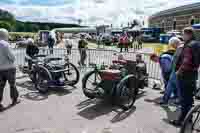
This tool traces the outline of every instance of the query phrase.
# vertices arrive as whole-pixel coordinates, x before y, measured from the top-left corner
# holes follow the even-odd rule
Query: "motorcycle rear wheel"
[[[65,69],[67,69],[69,70],[64,73],[65,74],[65,78],[67,83],[66,84],[70,86],[74,86],[75,85],[79,82],[80,76],[80,74],[77,68],[74,64],[70,63],[66,63],[65,65]],[[73,78],[69,76],[73,75],[71,74],[75,74],[75,78],[74,79],[70,79]],[[74,73],[73,72],[74,70]]]
[[[116,102],[117,100],[117,105],[119,105],[122,109],[126,111],[127,110],[128,110],[133,107],[134,103],[135,103],[137,94],[136,95],[137,91],[135,89],[130,87],[129,82],[130,82],[129,79],[125,79],[124,81],[120,83],[116,89],[117,89],[119,93],[116,97],[115,95]]]

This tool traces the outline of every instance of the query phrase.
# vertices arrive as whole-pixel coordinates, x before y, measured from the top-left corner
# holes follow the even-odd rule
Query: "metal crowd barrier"
[[[86,67],[89,68],[91,63],[100,64],[110,65],[112,64],[112,60],[117,59],[117,57],[116,53],[118,53],[118,52],[114,50],[88,49],[87,50]],[[147,64],[147,70],[149,74],[150,78],[156,79],[159,80],[161,79],[161,74],[159,64],[157,64],[151,61],[149,56],[151,55],[144,53],[139,53],[143,55],[143,59]],[[17,66],[25,64],[25,49],[21,49],[17,48],[15,49],[14,50],[13,48],[16,59],[16,64]],[[72,49],[71,53],[69,56],[70,61],[73,63],[73,64],[78,65],[78,61],[80,60],[79,50],[77,49]],[[50,56],[60,57],[64,57],[67,53],[66,49],[64,49],[54,48],[53,53],[54,54]],[[125,58],[129,60],[135,60],[136,58],[136,52],[130,52],[126,53],[122,53],[124,57]],[[46,48],[41,48],[40,50],[40,54],[48,54],[49,56],[49,50]]]

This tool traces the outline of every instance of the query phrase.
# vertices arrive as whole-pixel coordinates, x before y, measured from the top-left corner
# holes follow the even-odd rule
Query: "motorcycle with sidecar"
[[[46,93],[50,88],[63,88],[66,86],[73,86],[77,84],[79,80],[80,76],[80,74],[77,68],[74,64],[70,63],[68,56],[66,55],[64,59],[62,58],[46,56],[47,55],[35,55],[34,57],[30,57],[26,56],[24,60],[28,61],[28,66],[26,65],[20,67],[20,69],[23,73],[28,74],[33,83],[34,83],[35,87],[38,91],[42,93]],[[63,63],[58,63],[61,62]]]

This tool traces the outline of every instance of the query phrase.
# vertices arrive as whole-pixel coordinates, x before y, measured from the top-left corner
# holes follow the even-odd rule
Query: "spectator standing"
[[[128,52],[129,42],[128,35],[126,33],[123,38],[123,44],[125,48],[125,52]]]
[[[147,70],[147,66],[145,62],[142,58],[142,55],[141,54],[137,54],[136,57],[136,69],[139,81],[138,82],[138,86],[141,90],[142,89],[146,86],[148,86]],[[136,91],[136,94],[138,94],[138,88]]]
[[[159,56],[158,56],[154,54],[150,56],[151,60],[160,64],[162,76],[163,77],[165,89],[166,89],[170,76],[172,69],[173,55],[174,57],[175,50],[171,49],[167,50],[166,52],[164,52]],[[164,91],[162,92],[160,93],[162,93],[166,92]]]
[[[49,35],[48,40],[48,45],[50,53],[51,54],[53,54],[53,48],[55,44],[55,40],[52,35]]]
[[[123,37],[122,35],[119,39],[119,44],[120,52],[123,52],[123,45],[124,47],[123,42]]]
[[[7,30],[5,29],[0,29],[0,108],[1,112],[3,109],[3,105],[1,103],[3,99],[3,93],[7,80],[10,86],[10,96],[12,100],[12,105],[14,105],[18,102],[18,98],[19,94],[16,87],[16,68],[14,64],[15,59],[14,55],[11,50],[9,45],[8,40],[9,35]]]
[[[39,53],[39,48],[34,44],[34,40],[30,38],[27,40],[27,44],[28,43],[26,50],[26,54],[28,57],[29,58],[35,58],[33,57]],[[32,61],[28,59],[28,65],[30,71],[32,68]]]
[[[140,32],[137,40],[138,42],[138,49],[142,49],[143,48],[142,35]]]
[[[183,45],[181,45],[181,41],[176,37],[172,37],[169,41],[169,49],[176,50],[176,53],[174,54],[172,66],[170,67],[172,67],[172,71],[170,75],[169,80],[167,84],[165,92],[163,97],[160,103],[162,105],[167,105],[169,100],[172,95],[173,93],[174,95],[174,97],[178,97],[179,101],[180,99],[179,100],[180,96],[180,90],[177,86],[176,80],[175,65],[176,65],[175,62],[177,58],[177,56],[180,52],[182,48]]]
[[[67,38],[65,41],[65,46],[67,50],[67,54],[70,55],[71,55],[72,44],[72,40]]]
[[[133,48],[133,44],[134,40],[132,35],[130,35],[129,40],[129,44],[131,48]]]
[[[176,61],[176,66],[175,71],[176,69],[177,82],[179,89],[180,87],[181,101],[180,100],[181,108],[181,113],[177,120],[170,121],[171,123],[172,124],[176,126],[181,126],[187,114],[190,110],[191,109],[194,102],[193,99],[194,93],[196,89],[196,82],[198,75],[198,71],[200,60],[199,62],[200,55],[200,51],[199,44],[200,43],[195,41],[194,30],[191,28],[185,28],[184,30],[184,34],[183,36],[185,44],[182,50],[178,56],[178,58]]]
[[[78,45],[78,47],[80,55],[80,61],[77,63],[81,66],[85,66],[85,61],[87,57],[86,49],[88,44],[85,39],[84,35],[81,35],[81,40],[79,40]]]

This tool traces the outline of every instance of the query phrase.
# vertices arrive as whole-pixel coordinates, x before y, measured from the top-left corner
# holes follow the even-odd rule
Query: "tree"
[[[25,25],[21,22],[17,22],[15,26],[15,31],[18,32],[24,32],[25,30]]]
[[[8,30],[9,31],[11,31],[12,27],[10,23],[4,21],[0,21],[0,28],[4,28]]]
[[[6,11],[0,9],[0,20],[3,21],[9,22],[11,26],[15,25],[16,21],[15,17],[10,13]]]
[[[135,19],[135,21],[134,19],[131,25],[132,28],[136,26],[140,26],[140,22],[139,21]]]
[[[25,24],[25,31],[28,32],[33,32],[33,28],[34,29],[32,24]]]
[[[32,24],[32,31],[30,32],[38,32],[39,30],[39,26],[36,24]]]
[[[47,25],[45,25],[44,28],[44,30],[50,30],[50,27]]]

